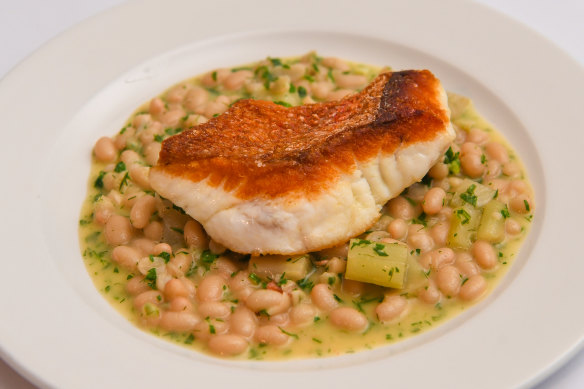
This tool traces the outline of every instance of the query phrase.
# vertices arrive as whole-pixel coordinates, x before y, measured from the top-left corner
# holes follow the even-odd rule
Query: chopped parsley
[[[530,206],[527,200],[523,200],[526,211],[529,212],[530,210]]]
[[[170,127],[164,130],[165,133],[170,136],[175,135],[183,131],[182,130],[181,128],[176,128],[174,129]],[[187,115],[182,119],[186,120],[188,117],[188,115]]]
[[[195,339],[194,335],[192,333],[184,340],[184,344],[188,344],[188,345],[192,344]]]
[[[123,187],[128,185],[128,182],[129,174],[130,173],[126,172],[120,183],[119,187],[119,191],[121,192]]]
[[[330,67],[327,73],[327,76],[334,84],[335,80],[335,79],[332,72],[332,68],[331,70]]]
[[[454,153],[451,147],[449,147],[445,154],[445,157],[443,162],[448,165],[449,172],[456,175],[460,173],[461,164],[460,161],[460,153],[458,152]]]
[[[270,87],[270,83],[278,79],[278,77],[272,74],[269,70],[267,66],[261,66],[256,69],[255,74],[260,76],[264,81],[264,85],[265,89],[269,89]]]
[[[291,104],[284,101],[274,101],[275,104],[280,105],[286,107],[292,107],[292,105]]]
[[[383,251],[385,247],[384,245],[380,243],[376,243],[373,249],[377,255],[382,256],[388,256],[388,254],[384,251]]]
[[[117,163],[114,169],[114,172],[118,173],[122,172],[126,170],[126,166],[124,162],[122,161],[121,161]]]
[[[303,98],[307,96],[307,92],[305,88],[303,86],[299,86],[297,89],[299,97]]]
[[[145,281],[146,280],[149,282],[145,282],[153,289],[156,289],[156,285],[157,275],[156,268],[151,268],[147,273],[145,277]]]
[[[170,254],[167,252],[163,251],[156,256],[159,257],[163,259],[165,263],[168,263],[170,260]]]
[[[79,220],[79,226],[84,226],[90,224],[92,221],[92,215],[87,216],[87,218]]]
[[[161,143],[164,139],[164,136],[159,134],[155,134],[154,137],[154,141]]]
[[[477,205],[477,197],[474,193],[476,186],[475,184],[471,184],[464,193],[460,194],[460,198],[464,201],[476,207]]]
[[[471,216],[468,212],[463,209],[458,209],[456,212],[456,216],[461,220],[461,224],[468,224],[471,218]]]
[[[274,67],[275,66],[282,66],[282,61],[278,58],[269,58],[268,56],[268,58]]]
[[[426,218],[427,216],[423,211],[418,217],[412,220],[412,223],[415,224],[419,224],[425,226],[423,227],[427,227],[427,225]]]
[[[102,188],[104,187],[103,178],[106,174],[106,172],[104,171],[100,171],[98,175],[98,176],[94,182],[94,187],[97,188]]]
[[[506,204],[505,203],[505,208],[500,211],[502,216],[503,216],[504,219],[506,219],[510,217],[510,213],[508,209]]]
[[[352,246],[351,244],[351,249],[357,246],[365,245],[370,244],[371,244],[371,241],[363,239],[358,240],[360,241],[353,242]]]
[[[307,277],[306,277],[296,283],[298,284],[298,285],[301,289],[311,291],[314,285],[314,283]]]
[[[255,285],[257,285],[261,283],[261,280],[259,276],[258,276],[254,273],[250,273],[248,277]]]
[[[278,286],[281,286],[287,283],[288,280],[285,277],[285,273],[286,275],[285,271],[280,277],[280,278],[277,283]]]
[[[172,208],[180,213],[184,215],[186,215],[186,213],[182,208],[177,206],[174,204],[172,204]],[[178,229],[181,231],[183,230]]]
[[[218,256],[217,254],[213,254],[210,250],[204,250],[201,255],[201,261],[205,264],[209,265],[213,263]]]
[[[296,339],[299,339],[299,336],[297,334],[291,333],[287,331],[280,327],[278,327],[282,333],[286,334],[287,335]]]

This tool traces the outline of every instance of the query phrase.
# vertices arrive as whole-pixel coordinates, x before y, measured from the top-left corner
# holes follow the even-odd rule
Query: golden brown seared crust
[[[163,142],[158,165],[153,169],[161,169],[166,173],[197,182],[209,177],[208,183],[213,186],[223,185],[226,192],[236,189],[234,194],[241,199],[277,197],[285,193],[309,196],[323,191],[342,174],[353,172],[356,162],[364,162],[381,152],[392,153],[399,146],[430,140],[445,129],[450,119],[439,99],[439,81],[427,70],[409,70],[381,74],[361,92],[337,101],[286,108],[268,101],[250,100],[239,101],[223,114],[189,130],[169,138]]]

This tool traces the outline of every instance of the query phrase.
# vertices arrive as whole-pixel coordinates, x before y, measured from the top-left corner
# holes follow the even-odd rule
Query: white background
[[[76,24],[105,10],[123,3],[123,0],[0,0],[0,79],[43,44]],[[499,10],[510,17],[527,25],[555,43],[584,66],[584,0],[474,0]],[[562,368],[538,385],[535,389],[563,389],[584,388],[584,350],[582,350]],[[0,360],[0,389],[33,389],[36,388]],[[537,345],[534,346],[533,352],[537,352]]]

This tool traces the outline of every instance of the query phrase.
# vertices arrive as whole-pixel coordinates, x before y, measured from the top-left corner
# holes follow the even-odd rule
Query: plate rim
[[[106,14],[115,13],[121,8],[128,9],[137,7],[137,2],[125,4],[105,12],[105,13],[92,18],[69,30],[55,38],[40,50],[47,50],[47,46],[54,46],[66,38],[78,32],[81,27],[100,19]],[[45,384],[40,379],[35,376],[33,372],[28,372],[25,365],[20,365],[17,361],[12,359],[10,354],[5,350],[3,345],[0,344],[0,356],[18,371],[37,384]],[[34,53],[9,72],[0,82],[0,92],[6,84],[18,77],[22,69],[30,66],[38,57],[37,53]],[[583,346],[581,333],[580,342],[575,344],[571,349],[565,351],[552,365],[548,366],[549,371],[544,374],[539,376],[532,377],[532,381],[527,384],[533,384],[541,380],[559,366],[559,361],[565,361],[569,356],[574,354],[577,350]],[[459,5],[463,3],[455,1],[450,1],[450,4],[455,4]],[[152,1],[147,4],[156,4]],[[574,61],[574,59],[569,57],[570,60]],[[478,5],[474,3],[473,7]],[[551,44],[548,40],[547,44]],[[175,2],[180,4],[180,1]],[[425,3],[423,0],[421,3]],[[514,22],[512,20],[507,21]]]

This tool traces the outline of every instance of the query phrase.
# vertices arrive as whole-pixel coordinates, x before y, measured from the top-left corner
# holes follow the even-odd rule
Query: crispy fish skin
[[[404,188],[421,179],[443,153],[455,136],[450,121],[446,95],[438,79],[428,71],[408,70],[381,74],[361,92],[338,101],[287,108],[267,101],[243,100],[236,103],[223,115],[168,139],[163,142],[158,165],[151,169],[150,179],[152,187],[162,196],[172,201],[201,223],[214,240],[237,252],[259,254],[292,254],[318,250],[339,244],[364,231],[375,222],[384,203],[399,194]]]

